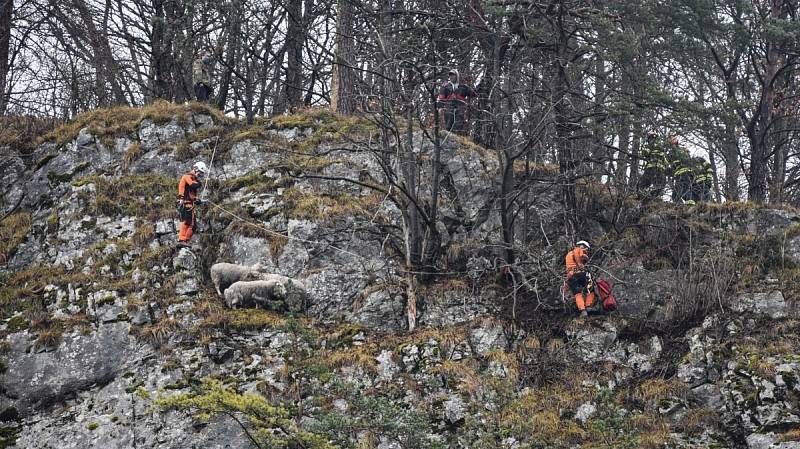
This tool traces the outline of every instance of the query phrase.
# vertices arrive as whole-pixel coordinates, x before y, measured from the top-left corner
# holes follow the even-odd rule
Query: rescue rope
[[[217,203],[209,200],[208,203],[212,205],[212,206],[233,217],[237,220],[243,223],[261,230],[275,236],[280,237],[299,242],[315,245],[324,245],[342,253],[350,255],[362,260],[368,260],[365,258],[357,254],[337,247],[327,242],[316,241],[308,240],[296,237],[292,237],[270,229],[265,226],[255,222],[248,220],[229,210]]]
[[[205,193],[207,189],[208,183],[210,179],[214,161],[215,155],[218,145],[220,138],[221,137],[217,136],[213,150],[212,149],[212,154],[209,165],[208,170],[203,188],[203,193]],[[206,192],[206,196],[208,195]]]
[[[221,204],[208,200],[207,203],[227,214],[235,219],[249,226],[256,228],[274,236],[284,238],[288,240],[313,245],[323,246],[354,257],[361,261],[369,261],[369,259],[360,255],[333,245],[327,242],[321,241],[303,239],[298,237],[292,237],[273,230],[259,223],[244,218],[222,206]],[[467,274],[469,271],[440,271],[436,272],[416,271],[404,271],[402,272],[420,275],[452,275]]]

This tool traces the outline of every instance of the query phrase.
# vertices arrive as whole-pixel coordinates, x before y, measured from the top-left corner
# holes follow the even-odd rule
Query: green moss
[[[16,441],[22,428],[21,426],[2,426],[0,429],[0,449],[16,447]]]
[[[18,332],[27,329],[29,325],[28,321],[21,315],[16,315],[9,319],[7,323],[7,330],[10,332]]]
[[[161,408],[191,411],[195,413],[197,418],[205,420],[214,415],[221,414],[242,416],[251,429],[255,429],[251,432],[260,447],[280,448],[301,447],[312,449],[332,449],[336,447],[329,443],[328,437],[310,432],[299,427],[290,410],[279,404],[273,404],[261,395],[250,393],[241,394],[230,388],[223,385],[220,381],[208,379],[195,392],[159,398],[156,402]],[[272,431],[276,427],[282,429],[281,436]]]
[[[117,297],[113,295],[109,294],[97,300],[96,300],[95,304],[97,307],[101,307],[101,306],[114,303],[116,301]]]
[[[99,424],[92,422],[87,425],[87,429],[91,431],[92,431],[96,430],[99,426]]]

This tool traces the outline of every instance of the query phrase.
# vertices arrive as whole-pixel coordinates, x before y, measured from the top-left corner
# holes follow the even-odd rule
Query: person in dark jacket
[[[213,59],[209,51],[203,51],[198,56],[193,63],[192,70],[194,88],[197,101],[202,102],[208,102],[212,93],[212,65]]]
[[[668,152],[673,181],[673,188],[672,199],[674,203],[682,202],[686,203],[692,201],[692,187],[694,180],[694,175],[693,164],[691,156],[687,150],[679,146],[677,137],[673,136],[670,140],[670,144]]]
[[[711,201],[711,193],[713,186],[713,169],[710,163],[701,157],[696,157],[692,159],[693,181],[691,189],[692,193],[692,200],[696,202],[706,202]]]
[[[439,91],[437,98],[438,105],[443,116],[442,125],[445,130],[460,133],[465,132],[465,118],[467,107],[469,100],[475,97],[474,91],[460,80],[458,71],[451,69],[448,73],[448,80],[444,82]]]
[[[652,200],[661,198],[664,192],[667,178],[667,172],[669,164],[667,158],[664,145],[659,141],[656,132],[649,132],[646,143],[639,154],[644,162],[644,170],[638,186],[638,190],[641,198]]]

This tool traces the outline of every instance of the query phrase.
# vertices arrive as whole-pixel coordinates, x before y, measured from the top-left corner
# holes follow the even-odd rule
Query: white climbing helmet
[[[205,163],[201,161],[197,161],[191,168],[195,170],[201,174],[206,174],[208,171],[207,167]]]
[[[590,247],[589,243],[584,240],[579,240],[581,241],[576,242],[576,246],[580,246],[581,245],[585,247],[587,249],[591,248]]]

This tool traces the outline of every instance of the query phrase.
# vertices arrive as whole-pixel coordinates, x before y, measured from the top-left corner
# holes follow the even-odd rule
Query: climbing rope
[[[226,208],[220,204],[209,200],[207,203],[232,217],[236,220],[242,223],[278,237],[284,238],[290,241],[294,241],[311,245],[327,247],[344,254],[352,256],[361,261],[370,261],[365,257],[347,250],[343,249],[324,241],[310,240],[289,236],[273,230],[259,223],[247,219]],[[469,271],[440,271],[436,272],[416,271],[403,271],[410,273],[420,275],[454,275],[467,274]]]
[[[218,203],[209,200],[207,202],[215,208],[220,210],[237,220],[245,224],[263,231],[267,233],[278,237],[285,238],[289,240],[314,245],[322,245],[333,249],[337,251],[357,258],[363,260],[368,260],[365,258],[355,253],[337,247],[327,242],[308,240],[296,237],[289,236],[268,228],[261,224],[246,219],[227,209]]]
[[[216,152],[220,138],[219,139],[219,135],[216,139],[213,150],[212,149],[212,154],[209,165],[208,171],[203,188],[203,192],[207,195],[206,191],[207,191],[208,182],[210,179],[213,168],[213,164]]]

